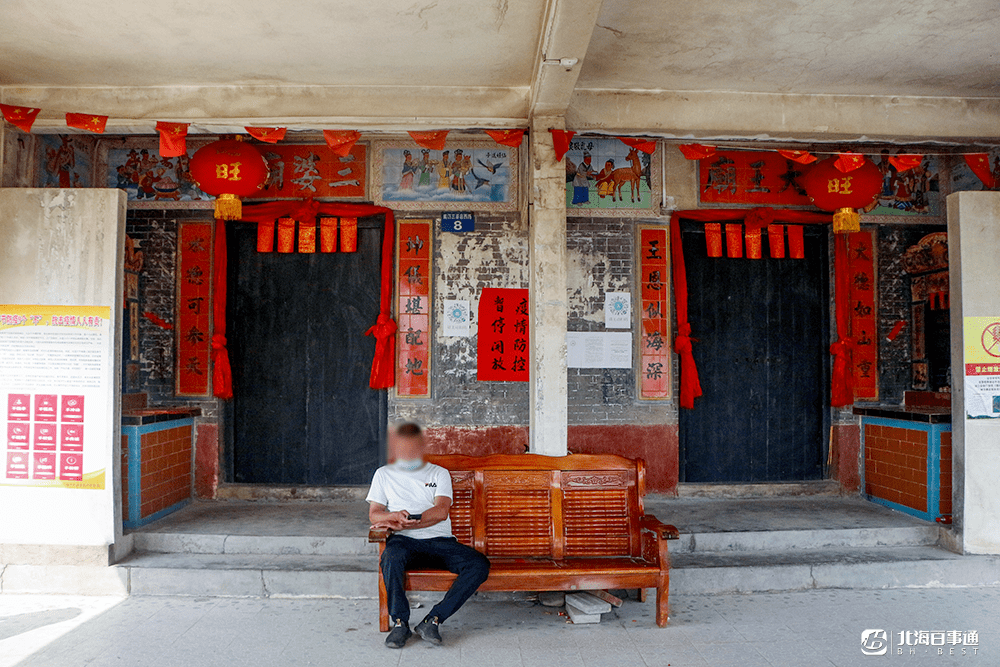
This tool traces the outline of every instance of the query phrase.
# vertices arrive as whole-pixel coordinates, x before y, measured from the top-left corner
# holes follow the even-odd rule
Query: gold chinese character
[[[237,181],[241,180],[240,171],[241,162],[235,162],[233,163],[224,163],[217,165],[217,178],[224,180]]]

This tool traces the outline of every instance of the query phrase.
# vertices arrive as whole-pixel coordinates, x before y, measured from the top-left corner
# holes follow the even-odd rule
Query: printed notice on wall
[[[605,327],[609,329],[630,329],[632,321],[631,298],[631,294],[627,292],[607,292],[605,295]]]
[[[966,410],[968,418],[1000,418],[1000,317],[964,317],[965,400]]]
[[[470,334],[470,304],[468,300],[444,300],[443,336],[452,337],[468,337]]]
[[[567,368],[632,368],[632,336],[630,332],[567,332]]]
[[[0,305],[0,437],[4,437],[0,485],[100,489],[105,487],[105,467],[94,468],[103,462],[111,434],[107,433],[107,419],[111,353],[110,307]]]

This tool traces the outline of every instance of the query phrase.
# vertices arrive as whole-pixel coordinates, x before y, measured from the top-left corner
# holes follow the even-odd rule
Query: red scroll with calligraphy
[[[477,380],[482,381],[529,381],[529,318],[528,303],[529,291],[525,289],[484,288],[480,295],[478,311],[477,368]]]
[[[853,366],[854,395],[856,400],[869,401],[878,400],[878,341],[875,262],[873,234],[870,230],[848,234],[848,261],[851,333],[855,345],[852,356]]]
[[[639,377],[639,393],[641,399],[654,400],[670,399],[671,383],[670,374],[671,360],[669,327],[670,315],[668,308],[669,301],[667,228],[659,226],[639,226],[639,254],[641,305],[639,355],[640,362]]]
[[[398,312],[396,384],[397,396],[412,398],[428,397],[430,393],[429,377],[431,372],[430,345],[430,310],[432,245],[431,220],[403,220],[398,223],[397,252],[397,280]]]
[[[809,197],[800,192],[799,178],[808,170],[801,165],[773,151],[717,151],[714,155],[699,161],[699,199],[705,203],[744,205],[811,206]]]
[[[177,280],[176,353],[175,387],[177,396],[207,397],[209,393],[210,362],[212,246],[213,229],[210,223],[183,223],[179,224],[178,243]]]

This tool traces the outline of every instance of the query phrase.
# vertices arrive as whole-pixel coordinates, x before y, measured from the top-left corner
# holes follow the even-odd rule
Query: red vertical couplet
[[[179,233],[177,275],[178,293],[176,324],[175,329],[177,340],[176,373],[176,394],[182,396],[205,396],[209,395],[210,359],[210,342],[212,278],[212,225],[203,223],[181,223]]]
[[[848,252],[847,259],[850,303],[849,301],[851,335],[854,340],[853,359],[853,376],[854,396],[856,400],[874,401],[878,399],[878,343],[875,262],[873,233],[869,231],[850,233],[847,237]]]
[[[529,291],[525,289],[484,288],[480,294],[478,310],[477,377],[478,381],[529,381],[529,312],[528,307]]]
[[[641,399],[669,399],[671,391],[670,366],[669,306],[668,259],[669,248],[666,227],[639,226],[640,258],[641,299],[639,357],[640,362],[639,385]],[[718,250],[721,257],[721,232],[715,224],[718,235]],[[710,255],[712,246],[709,240]]]
[[[431,336],[430,315],[432,244],[431,232],[433,223],[429,220],[407,220],[399,222],[397,244],[398,253],[397,268],[398,317],[396,383],[398,397],[429,397],[431,364],[429,349]],[[347,251],[343,230],[346,222],[353,222],[355,242],[352,252],[356,247],[356,218],[341,218],[341,238],[342,250]]]

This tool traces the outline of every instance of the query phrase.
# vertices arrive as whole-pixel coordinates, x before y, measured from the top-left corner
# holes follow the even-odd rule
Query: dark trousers
[[[387,540],[380,564],[382,574],[387,590],[389,617],[394,620],[409,621],[410,609],[405,593],[404,580],[406,569],[444,569],[458,575],[443,599],[429,611],[428,617],[437,617],[439,622],[443,622],[458,610],[488,577],[490,564],[486,556],[472,548],[460,543],[454,538],[443,537],[424,539],[416,539],[394,533]]]

